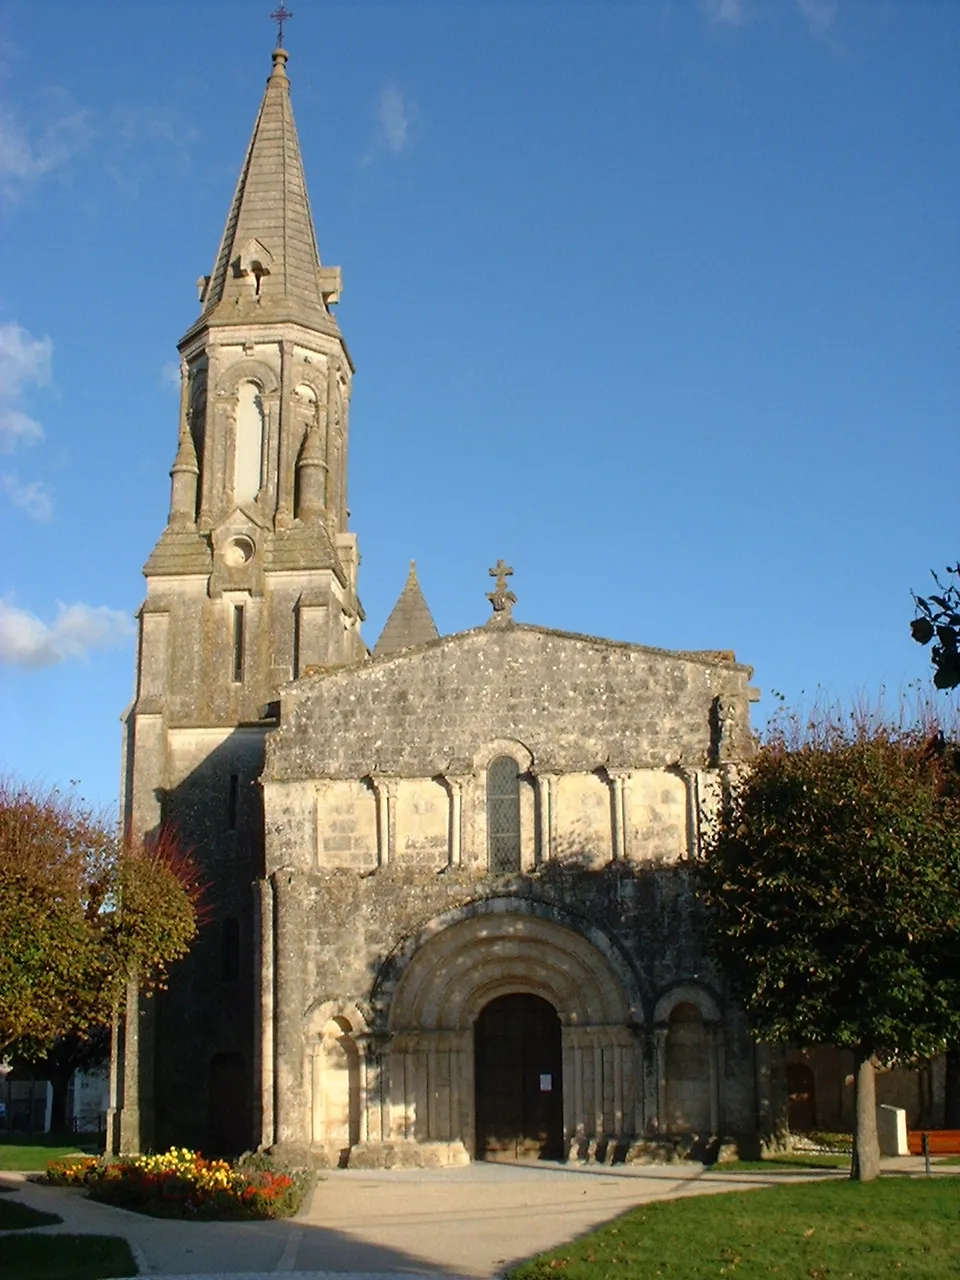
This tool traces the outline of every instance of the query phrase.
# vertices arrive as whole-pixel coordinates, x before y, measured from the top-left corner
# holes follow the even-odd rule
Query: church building
[[[727,651],[679,652],[560,631],[515,619],[510,566],[499,560],[478,589],[478,626],[440,636],[412,565],[398,602],[372,650],[361,637],[357,536],[348,528],[347,476],[352,358],[334,315],[342,276],[319,257],[292,111],[285,50],[278,47],[211,274],[199,280],[200,314],[180,342],[182,389],[168,522],[146,563],[134,700],[125,717],[123,819],[137,835],[170,824],[201,865],[210,918],[164,993],[145,1001],[132,991],[114,1050],[110,1123],[113,1148],[128,1151],[187,1145],[213,1153],[260,1147],[302,1152],[317,1165],[445,1165],[486,1158],[634,1159],[678,1141],[690,1145],[764,1130],[778,1104],[767,1052],[754,1044],[702,950],[698,910],[687,881],[705,815],[749,753],[750,670]]]

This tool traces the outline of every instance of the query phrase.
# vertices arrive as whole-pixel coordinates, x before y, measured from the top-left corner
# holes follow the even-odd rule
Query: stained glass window
[[[503,756],[493,760],[489,767],[487,777],[487,811],[489,868],[492,873],[499,874],[519,871],[521,867],[520,814],[520,784],[518,763],[510,757]]]

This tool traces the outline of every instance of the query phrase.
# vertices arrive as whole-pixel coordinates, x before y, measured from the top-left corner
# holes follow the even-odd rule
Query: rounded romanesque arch
[[[574,918],[547,903],[528,899],[492,898],[471,903],[435,918],[403,944],[384,965],[372,996],[378,1020],[392,1031],[410,1028],[468,1029],[486,1002],[511,991],[540,995],[552,1003],[566,1025],[634,1024],[643,1022],[643,1003],[636,972],[617,944],[600,928]]]
[[[586,937],[566,926],[528,914],[506,913],[472,916],[451,925],[425,942],[413,957],[398,985],[391,1004],[388,1024],[391,1030],[460,1030],[470,1028],[482,1008],[498,996],[511,993],[528,993],[547,999],[567,1025],[625,1024],[631,1020],[629,1001],[611,964]]]
[[[235,396],[241,383],[248,381],[257,384],[264,395],[274,395],[280,392],[279,374],[265,361],[253,356],[245,356],[232,364],[221,372],[216,385],[216,392],[219,397]]]

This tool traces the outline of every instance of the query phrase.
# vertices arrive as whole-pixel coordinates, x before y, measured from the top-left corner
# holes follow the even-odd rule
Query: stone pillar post
[[[106,1154],[117,1156],[120,1152],[120,1134],[119,1123],[122,1104],[123,1058],[124,1032],[123,1023],[119,1010],[115,1010],[111,1023],[111,1042],[108,1084],[108,1107],[106,1117]]]
[[[275,958],[273,881],[269,879],[261,879],[256,886],[255,917],[259,950],[259,999],[257,1003],[258,1022],[255,1049],[259,1071],[257,1075],[260,1097],[260,1146],[269,1147],[276,1141],[275,1120],[275,1045],[274,1041],[275,997]]]
[[[139,1002],[139,989],[136,980],[129,980],[126,991],[125,1014],[123,1021],[122,1104],[119,1119],[119,1151],[123,1153],[138,1153],[141,1149],[140,1106]]]

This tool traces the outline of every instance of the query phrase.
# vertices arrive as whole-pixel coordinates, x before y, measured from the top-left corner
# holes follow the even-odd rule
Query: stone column
[[[292,455],[292,434],[294,430],[296,417],[293,399],[293,367],[294,361],[292,344],[281,340],[280,345],[281,372],[280,383],[280,399],[277,426],[278,445],[277,450],[277,485],[276,496],[277,524],[281,527],[287,527],[292,517],[294,477],[294,459]]]
[[[556,839],[556,800],[558,775],[550,773],[536,773],[535,778],[537,787],[539,807],[539,821],[537,859],[538,865],[550,860],[555,855]]]
[[[271,515],[274,511],[277,499],[279,448],[280,396],[274,393],[261,395],[263,411],[263,436],[261,444],[261,481],[258,493],[258,500],[262,508]]]
[[[709,1097],[711,1134],[720,1136],[720,1049],[721,1029],[718,1023],[706,1023],[706,1029],[708,1040],[709,1076]]]
[[[656,1092],[657,1102],[656,1129],[658,1133],[666,1132],[667,1102],[667,1048],[668,1026],[662,1025],[655,1027],[654,1034],[656,1074]]]
[[[680,771],[686,790],[686,840],[688,857],[693,860],[699,855],[700,843],[700,770],[684,766]]]
[[[396,844],[396,804],[399,779],[382,775],[370,775],[376,793],[377,801],[378,853],[378,865],[387,866],[394,860]]]
[[[618,861],[628,858],[628,816],[629,772],[622,770],[608,770],[612,788],[613,829],[612,834],[613,859]]]
[[[443,779],[446,785],[450,799],[448,839],[448,866],[459,867],[463,859],[463,792],[466,778],[454,776],[448,776]]]

